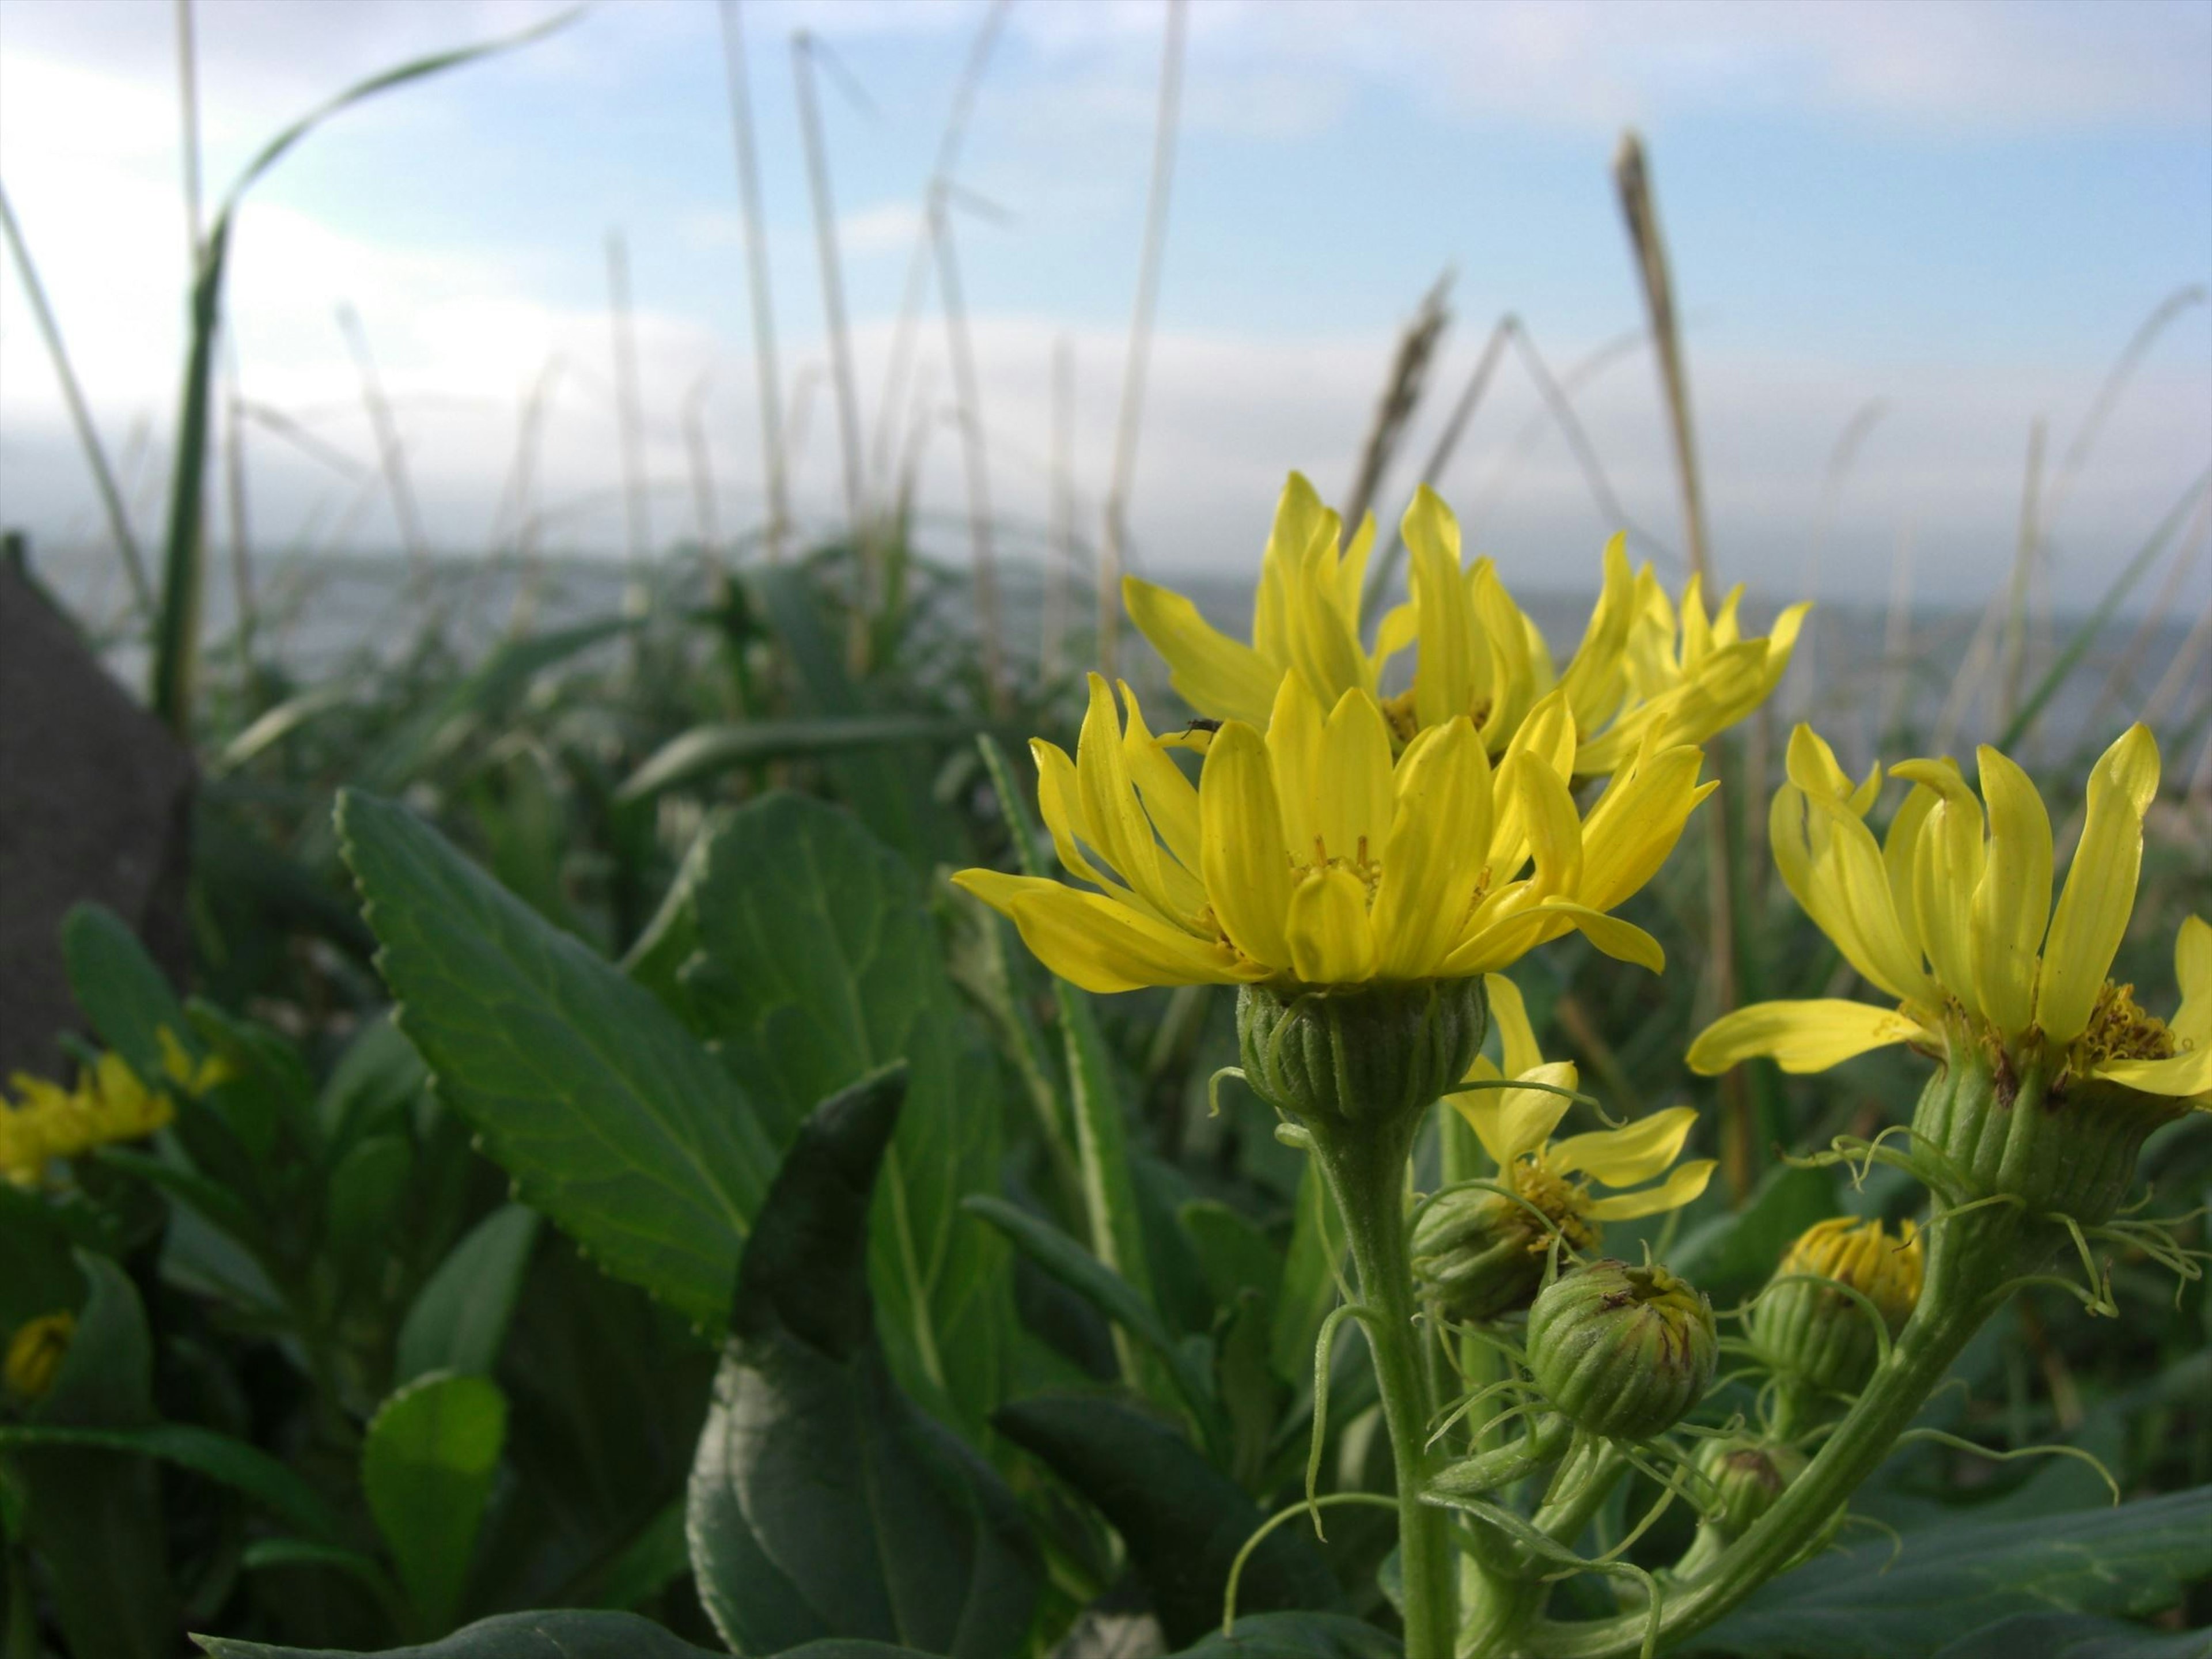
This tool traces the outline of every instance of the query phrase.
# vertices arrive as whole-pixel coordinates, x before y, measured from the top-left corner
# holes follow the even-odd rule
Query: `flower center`
[[[1540,1162],[1524,1160],[1514,1165],[1508,1176],[1514,1191],[1557,1226],[1567,1244],[1579,1253],[1595,1249],[1601,1236],[1600,1227],[1584,1213],[1589,1194],[1586,1184],[1570,1181],[1554,1173]],[[1541,1254],[1549,1246],[1549,1234],[1538,1230],[1528,1244],[1531,1253]]]
[[[2176,1054],[2176,1038],[2164,1022],[2142,1010],[2133,999],[2131,984],[2117,984],[2108,980],[2100,990],[2088,1026],[2070,1048],[2069,1069],[2080,1074],[2113,1061],[2166,1059]]]
[[[1330,854],[1323,836],[1316,833],[1312,841],[1312,860],[1303,863],[1294,858],[1291,860],[1293,872],[1302,880],[1339,868],[1347,870],[1364,883],[1367,902],[1371,908],[1378,888],[1382,872],[1382,860],[1370,855],[1369,837],[1363,834],[1358,836],[1352,856],[1348,858]]]

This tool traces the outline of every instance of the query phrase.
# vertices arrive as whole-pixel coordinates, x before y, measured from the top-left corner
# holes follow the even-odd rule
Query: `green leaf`
[[[423,1624],[434,1629],[447,1626],[459,1606],[505,1438],[507,1408],[504,1395],[489,1378],[447,1373],[420,1377],[387,1398],[368,1426],[361,1455],[363,1493],[396,1566],[400,1583]]]
[[[248,1443],[191,1424],[155,1423],[128,1428],[70,1427],[41,1424],[0,1425],[0,1449],[51,1447],[83,1449],[125,1454],[167,1462],[225,1485],[257,1501],[272,1515],[323,1540],[345,1536],[343,1523],[313,1486],[282,1462]]]
[[[882,1072],[823,1103],[797,1134],[741,1263],[729,1340],[691,1478],[690,1526],[700,1599],[737,1653],[763,1656],[827,1636],[888,1641],[957,1659],[1008,1659],[1023,1649],[1042,1577],[1039,1553],[1012,1494],[992,1470],[899,1392],[884,1360],[868,1291],[868,1205],[901,1109],[904,1074]]]
[[[808,719],[772,720],[702,726],[683,732],[663,745],[622,784],[615,797],[619,804],[647,799],[669,789],[698,783],[736,769],[781,758],[830,754],[892,745],[904,746],[962,739],[968,727],[934,718],[888,714]]]
[[[686,1643],[652,1622],[628,1613],[597,1611],[552,1611],[505,1613],[478,1621],[428,1644],[380,1650],[380,1659],[714,1659],[708,1651]],[[346,1650],[283,1647],[197,1634],[192,1639],[216,1659],[355,1659]]]
[[[1310,1612],[1284,1612],[1238,1619],[1230,1634],[1218,1631],[1183,1651],[1179,1659],[1400,1659],[1401,1645],[1387,1633],[1361,1620],[1340,1614]]]
[[[716,1038],[781,1142],[818,1102],[885,1064],[904,1060],[909,1083],[896,1137],[886,1155],[872,1221],[871,1271],[886,1348],[899,1381],[932,1411],[979,1434],[1000,1397],[1014,1325],[1007,1250],[998,1237],[960,1212],[961,1196],[1000,1184],[1001,1112],[997,1069],[969,1034],[916,878],[848,813],[816,800],[779,793],[747,806],[712,842],[695,902],[700,950],[683,976],[702,1030]]]
[[[1942,1648],[1934,1659],[2203,1659],[2212,1648],[2203,1630],[2161,1632],[2093,1615],[2058,1613],[2017,1613]]]
[[[963,1207],[999,1228],[1041,1267],[1146,1345],[1164,1361],[1185,1405],[1212,1437],[1218,1438],[1218,1414],[1210,1376],[1173,1336],[1151,1306],[1119,1275],[1049,1223],[1000,1198],[975,1194],[963,1200]]]
[[[487,1216],[453,1248],[415,1297],[399,1331],[393,1381],[403,1384],[432,1370],[485,1375],[493,1370],[519,1295],[538,1233],[538,1216],[525,1205],[507,1205]]]
[[[434,1072],[438,1095],[481,1133],[486,1152],[514,1176],[520,1197],[550,1217],[614,1275],[645,1287],[708,1329],[720,1328],[742,1238],[775,1164],[775,1146],[736,1084],[649,993],[500,888],[425,824],[392,804],[350,791],[341,796],[337,817],[346,852],[382,947],[378,965],[399,1002],[397,1021]]]
[[[2144,1617],[2178,1603],[2185,1587],[2212,1574],[2212,1486],[2100,1510],[1994,1524],[1951,1521],[1908,1534],[1901,1558],[1892,1566],[1888,1543],[1876,1540],[1845,1555],[1828,1555],[1770,1583],[1696,1641],[1695,1651],[1750,1656],[1784,1652],[1806,1659],[1922,1659],[2014,1613],[2051,1611]]]
[[[1190,1643],[1221,1624],[1227,1575],[1237,1553],[1266,1518],[1252,1500],[1180,1437],[1131,1406],[1093,1395],[1041,1395],[1000,1408],[996,1425],[1098,1507],[1121,1537],[1171,1643]],[[1339,1608],[1343,1596],[1327,1564],[1304,1534],[1287,1525],[1271,1533],[1249,1556],[1239,1581],[1238,1607],[1267,1611]]]
[[[331,1173],[324,1243],[325,1253],[346,1282],[361,1283],[390,1257],[392,1230],[402,1211],[414,1164],[413,1142],[403,1134],[379,1133],[357,1140]]]
[[[191,1052],[200,1047],[179,1001],[167,978],[126,924],[111,910],[94,903],[79,903],[64,919],[61,938],[64,963],[73,994],[104,1045],[119,1054],[144,1084],[160,1087],[165,1074],[158,1032],[165,1027]]]
[[[1054,975],[1051,981],[1063,1042],[1067,1082],[1091,1249],[1098,1260],[1120,1274],[1148,1304],[1153,1301],[1142,1218],[1128,1152],[1122,1101],[1095,1011],[1086,994]],[[1035,878],[1047,872],[1026,801],[998,744],[987,735],[978,744],[1010,830],[1022,872]],[[1164,1404],[1158,1369],[1142,1363],[1117,1333],[1116,1349],[1124,1381]]]

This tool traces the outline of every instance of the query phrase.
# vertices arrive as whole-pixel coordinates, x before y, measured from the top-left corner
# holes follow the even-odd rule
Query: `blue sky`
[[[2054,461],[2074,438],[2120,347],[2163,297],[2212,278],[2212,3],[1678,4],[1196,3],[1133,537],[1147,567],[1247,568],[1286,468],[1344,489],[1399,326],[1441,270],[1454,267],[1455,328],[1389,494],[1397,501],[1495,316],[1516,311],[1559,370],[1642,321],[1607,165],[1626,123],[1648,142],[1684,311],[1719,568],[1761,592],[1881,599],[1905,544],[1916,592],[1976,601],[2009,568],[2030,421],[2046,418]],[[557,355],[544,464],[550,546],[617,548],[604,239],[619,227],[629,245],[659,539],[693,528],[680,407],[698,386],[725,526],[757,515],[761,466],[720,33],[708,0],[614,0],[551,40],[349,112],[285,161],[246,208],[236,251],[235,336],[245,397],[284,411],[363,467],[374,454],[335,307],[358,308],[395,401],[432,538],[455,549],[483,544],[512,457],[520,400]],[[981,94],[960,177],[1008,216],[958,225],[999,507],[1012,520],[1043,520],[1051,353],[1065,337],[1077,363],[1076,470],[1088,526],[1106,478],[1144,200],[1164,9],[1159,0],[1017,0]],[[0,163],[112,449],[165,443],[179,349],[184,251],[170,0],[0,0]],[[984,8],[911,0],[745,4],[786,384],[817,383],[824,347],[787,43],[796,27],[817,30],[869,99],[864,112],[823,87],[863,401],[873,404],[935,136]],[[264,135],[335,88],[392,61],[549,15],[536,0],[387,0],[370,4],[202,0],[198,11],[210,198]],[[2051,582],[2062,600],[2090,599],[2212,457],[2212,313],[2196,304],[2160,336],[2051,525]],[[1607,528],[1562,443],[1528,431],[1537,400],[1509,365],[1444,484],[1512,581],[1576,586]],[[0,513],[50,541],[92,534],[88,488],[13,273],[0,287]],[[1651,358],[1631,350],[1577,389],[1577,402],[1626,511],[1664,544],[1679,540]],[[389,508],[343,471],[250,429],[257,535],[311,548],[392,545]],[[810,512],[835,513],[833,427],[816,396],[798,482]],[[1885,400],[1825,532],[1814,530],[1829,455],[1855,414]],[[928,450],[924,504],[957,512],[961,486],[949,429]],[[948,382],[934,317],[923,335],[939,403]],[[2212,585],[2202,558],[2179,602],[2201,607]]]

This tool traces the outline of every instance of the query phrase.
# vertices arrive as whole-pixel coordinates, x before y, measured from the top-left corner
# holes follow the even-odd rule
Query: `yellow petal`
[[[1630,772],[1616,774],[1583,823],[1584,867],[1579,894],[1581,901],[1601,910],[1610,910],[1639,890],[1661,866],[1678,841],[1691,812],[1718,784],[1698,782],[1705,756],[1693,746],[1669,748],[1638,763]]]
[[[1548,898],[1531,907],[1529,914],[1565,918],[1605,956],[1642,967],[1656,975],[1664,971],[1664,950],[1655,938],[1644,930],[1620,918],[1570,901]]]
[[[1294,675],[1285,675],[1279,690],[1265,734],[1281,813],[1285,846],[1310,856],[1313,839],[1322,832],[1322,757],[1325,712],[1302,679]]]
[[[1630,1220],[1679,1208],[1694,1200],[1703,1194],[1717,1165],[1716,1160],[1695,1160],[1675,1167],[1666,1181],[1657,1186],[1636,1192],[1613,1194],[1595,1200],[1586,1206],[1586,1213],[1601,1223]]]
[[[1340,560],[1336,550],[1340,521],[1334,512],[1324,511],[1315,520],[1312,538],[1299,562],[1286,609],[1292,665],[1316,693],[1329,704],[1350,689],[1374,693],[1373,668],[1357,640],[1357,610],[1347,612],[1337,604]]]
[[[982,868],[970,868],[956,872],[951,878],[954,884],[970,893],[998,913],[1011,918],[1015,900],[1042,890],[1060,889],[1061,884],[1048,878],[1006,873]]]
[[[2087,787],[2083,832],[2051,920],[2038,983],[2035,1021],[2051,1044],[2069,1043],[2086,1028],[2132,913],[2142,857],[2143,817],[2159,791],[2160,758],[2155,741],[2147,726],[2135,724],[2108,749],[2092,770]]]
[[[1138,899],[1170,924],[1181,921],[1188,913],[1170,896],[1163,877],[1158,842],[1130,778],[1114,695],[1102,676],[1089,675],[1090,704],[1079,733],[1075,773],[1084,811],[1091,829],[1103,842],[1098,848]]]
[[[1244,720],[1256,723],[1266,720],[1280,673],[1249,647],[1220,634],[1203,620],[1193,602],[1182,595],[1131,576],[1124,576],[1121,592],[1132,622],[1170,665],[1171,684],[1192,707],[1213,718]]]
[[[1502,1170],[1510,1161],[1509,1151],[1510,1144],[1503,1109],[1503,1090],[1486,1090],[1448,1095],[1446,1098],[1474,1132],[1488,1156]],[[1478,1066],[1487,1066],[1487,1062],[1478,1059]]]
[[[1808,794],[1841,800],[1851,796],[1855,786],[1837,759],[1831,745],[1806,724],[1801,723],[1793,728],[1786,750],[1786,770],[1790,782]]]
[[[1488,642],[1491,658],[1490,707],[1483,722],[1485,731],[1514,732],[1540,692],[1531,657],[1527,618],[1503,586],[1492,559],[1478,559],[1469,574],[1468,586],[1479,624]]]
[[[1978,750],[1982,790],[1990,823],[1990,854],[1973,903],[1974,981],[1981,1012],[2007,1041],[2019,1037],[2033,1024],[2039,947],[2050,912],[2052,860],[2051,832],[2047,813],[2031,781],[2018,765],[1985,744]]]
[[[1578,1079],[1576,1067],[1570,1062],[1554,1062],[1538,1066],[1527,1074],[1527,1080],[1547,1085],[1542,1089],[1511,1089],[1492,1091],[1499,1099],[1494,1156],[1502,1168],[1540,1148],[1573,1103],[1568,1095],[1553,1091],[1576,1089]]]
[[[2212,1046],[2212,925],[2198,915],[2185,917],[2177,935],[2175,951],[2176,974],[2180,996],[2179,1010],[2168,1025],[2178,1041],[2203,1049]]]
[[[1704,1075],[1717,1075],[1751,1057],[1771,1057],[1786,1073],[1819,1073],[1874,1048],[1904,1041],[1934,1048],[1941,1046],[1936,1036],[1898,1012],[1850,1000],[1820,1000],[1761,1002],[1734,1011],[1711,1024],[1692,1043],[1686,1057],[1692,1070]]]
[[[1038,807],[1062,866],[1073,875],[1115,895],[1127,892],[1123,884],[1093,863],[1087,854],[1086,847],[1103,850],[1103,839],[1090,823],[1074,763],[1059,746],[1040,738],[1031,740],[1031,752],[1038,770]]]
[[[1371,510],[1363,514],[1362,520],[1344,550],[1337,574],[1336,606],[1346,615],[1356,620],[1363,605],[1365,574],[1376,538],[1376,524]]]
[[[1523,812],[1534,868],[1530,888],[1532,902],[1556,896],[1571,898],[1579,892],[1584,866],[1582,826],[1565,780],[1533,756],[1523,755],[1510,763],[1504,782],[1509,793],[1517,795]]]
[[[1522,1077],[1543,1062],[1522,994],[1512,980],[1500,974],[1485,975],[1485,987],[1492,1024],[1500,1036],[1503,1076]]]
[[[1577,727],[1583,732],[1596,732],[1614,711],[1620,696],[1624,649],[1635,612],[1636,582],[1625,551],[1626,534],[1615,533],[1604,549],[1602,587],[1581,644],[1559,680]],[[1576,769],[1579,774],[1593,771],[1578,759]]]
[[[1674,1163],[1697,1121],[1697,1109],[1686,1105],[1659,1111],[1620,1127],[1578,1134],[1557,1143],[1547,1158],[1549,1164],[1564,1173],[1580,1171],[1607,1187],[1624,1187],[1652,1178]]]
[[[1978,1006],[1973,969],[1973,900],[1985,865],[1984,823],[1981,806],[1953,761],[1945,759],[1910,761],[1893,769],[1893,774],[1933,791],[1939,799],[1922,825],[1912,866],[1914,908],[1923,949],[1942,985],[1966,1006]]]
[[[1241,721],[1224,722],[1209,750],[1200,778],[1201,866],[1206,891],[1222,929],[1243,955],[1277,970],[1291,966],[1291,954],[1284,931],[1293,883],[1290,858],[1281,839],[1282,817],[1267,748],[1257,732]]]
[[[1378,957],[1367,912],[1365,884],[1341,867],[1311,872],[1297,883],[1290,897],[1285,930],[1293,971],[1300,981],[1314,986],[1363,982],[1374,975]]]
[[[1419,653],[1413,684],[1416,711],[1420,724],[1428,726],[1474,711],[1478,697],[1488,690],[1487,645],[1462,579],[1460,531],[1455,519],[1440,497],[1425,485],[1419,487],[1401,522],[1401,532],[1410,556],[1409,580],[1417,617]]]
[[[2212,1095],[2212,1047],[2203,1046],[2163,1060],[2111,1062],[2095,1068],[2094,1075],[2147,1093],[2172,1097],[2191,1097]]]
[[[1392,780],[1395,802],[1372,918],[1384,977],[1409,980],[1431,975],[1454,944],[1471,906],[1488,839],[1492,805],[1488,760],[1480,737],[1468,719],[1428,728],[1401,760]]]
[[[1199,803],[1195,787],[1149,731],[1134,693],[1124,681],[1119,684],[1126,714],[1123,749],[1130,778],[1139,793],[1146,814],[1176,861],[1190,872],[1200,867]]]
[[[1417,612],[1411,603],[1401,603],[1385,614],[1377,631],[1376,649],[1372,655],[1372,664],[1378,677],[1388,661],[1398,653],[1418,641]]]
[[[1522,800],[1506,776],[1523,755],[1563,780],[1571,777],[1577,763],[1574,722],[1564,693],[1557,690],[1539,701],[1507,744],[1498,769],[1499,787],[1489,855],[1493,886],[1516,878],[1529,854],[1528,821]]]
[[[1331,713],[1323,732],[1320,779],[1321,834],[1329,857],[1358,862],[1380,858],[1392,826],[1394,810],[1390,735],[1378,705],[1368,694],[1356,690],[1346,691]]]
[[[1907,944],[1917,953],[1924,951],[1923,931],[1918,918],[1915,878],[1920,831],[1942,798],[1924,786],[1916,786],[1900,805],[1882,840],[1882,855],[1894,908]]]
[[[1306,553],[1314,540],[1316,526],[1326,509],[1309,481],[1293,471],[1279,498],[1272,530],[1262,556],[1262,576],[1256,596],[1253,646],[1263,659],[1279,672],[1288,672],[1292,665],[1292,598]]]
[[[1931,998],[1932,991],[1917,946],[1908,941],[1896,908],[1881,852],[1871,832],[1846,800],[1807,793],[1808,833],[1814,860],[1809,882],[1818,907],[1806,906],[1860,975],[1899,1000]]]
[[[1111,899],[1062,887],[1022,895],[1013,899],[1011,914],[1025,945],[1053,972],[1086,990],[1109,994],[1153,986],[1240,982],[1266,977],[1267,969],[1239,960],[1225,945],[1203,941]]]

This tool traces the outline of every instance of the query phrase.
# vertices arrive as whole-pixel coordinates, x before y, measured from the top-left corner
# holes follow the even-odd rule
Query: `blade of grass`
[[[1126,551],[1127,514],[1139,432],[1173,175],[1188,0],[1168,0],[1152,164],[1137,289],[1123,378],[1110,481],[1103,507],[1103,533],[1097,573],[1097,645],[1101,673],[1114,678],[1118,654],[1121,574]]]
[[[1343,537],[1347,543],[1356,534],[1371,505],[1424,391],[1427,374],[1452,318],[1446,299],[1455,273],[1448,267],[1425,295],[1401,333],[1364,445],[1352,484],[1344,500],[1342,514]]]
[[[929,209],[930,230],[936,252],[939,282],[958,411],[966,482],[976,631],[989,702],[994,714],[1005,714],[1009,704],[1004,670],[1002,627],[991,526],[992,520],[988,453],[977,375],[945,193],[940,189]]]
[[[816,83],[815,60],[822,49],[809,33],[802,29],[793,34],[791,46],[802,138],[814,219],[824,316],[831,359],[831,379],[838,423],[844,495],[848,527],[857,534],[863,522],[865,504],[858,404],[849,328],[847,317],[832,187]]]
[[[771,563],[780,559],[789,517],[781,388],[760,183],[738,0],[722,0],[720,16],[741,204],[744,224],[749,302],[755,349],[755,370],[760,415],[768,517],[765,537],[766,556]]]
[[[326,118],[380,92],[540,40],[574,21],[581,9],[572,9],[514,34],[407,62],[353,85],[283,129],[252,158],[228,192],[204,240],[191,295],[190,343],[181,395],[160,600],[155,620],[151,700],[157,715],[181,736],[189,731],[196,681],[203,568],[203,541],[198,532],[204,490],[215,345],[230,231],[245,192],[297,143]]]
[[[1043,598],[1040,664],[1048,683],[1056,678],[1063,667],[1075,555],[1075,509],[1073,477],[1074,356],[1072,340],[1063,332],[1054,343],[1052,372],[1052,419],[1050,471],[1051,523],[1049,550]]]
[[[2027,602],[2031,573],[2037,558],[2040,542],[2039,509],[2046,422],[2039,415],[2031,423],[2015,556],[2009,586],[2002,651],[2002,718],[2009,732],[2016,723],[2027,653]]]
[[[652,547],[649,497],[643,457],[640,386],[631,308],[626,242],[619,228],[611,228],[606,238],[609,308],[625,514],[626,551],[634,580],[650,556]]]
[[[37,325],[56,372],[82,449],[91,471],[109,529],[122,558],[138,608],[146,613],[153,611],[153,592],[145,564],[122,496],[41,282],[4,189],[0,187],[0,223]]]
[[[2031,727],[2130,592],[2183,526],[2198,497],[2212,487],[2212,467],[2200,472],[2160,521],[2148,541],[2124,565],[2089,615],[2081,623],[2003,729],[1995,746],[2009,752]]]

